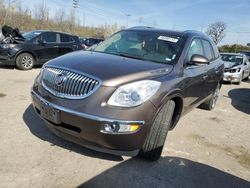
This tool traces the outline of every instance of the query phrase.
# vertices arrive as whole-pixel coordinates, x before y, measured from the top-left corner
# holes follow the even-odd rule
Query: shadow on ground
[[[240,88],[238,89],[233,89],[228,92],[228,95],[231,99],[231,103],[236,109],[245,113],[250,114],[250,89],[248,88]]]
[[[23,119],[25,123],[30,130],[32,134],[45,141],[50,142],[52,146],[54,145],[59,146],[66,149],[70,151],[76,152],[81,154],[84,155],[96,158],[99,158],[107,160],[117,161],[121,161],[124,159],[120,156],[117,156],[103,153],[94,151],[83,147],[65,140],[53,134],[46,126],[43,120],[39,118],[39,117],[34,110],[32,106],[33,105],[29,105],[27,109],[25,111],[23,115]]]
[[[4,65],[0,65],[0,69],[15,69],[15,66]]]
[[[100,187],[104,188],[109,187],[118,187],[141,188],[139,187],[148,188],[158,187],[167,188],[177,187],[204,188],[218,188],[216,187],[234,188],[238,187],[245,188],[250,188],[250,182],[227,173],[207,165],[200,163],[195,162],[187,159],[175,157],[165,157],[156,162],[149,162],[141,160],[137,158],[133,158],[124,162],[105,171],[81,185],[78,186],[78,188],[93,188]]]
[[[0,65],[0,69],[7,69],[11,70],[12,68],[12,70],[17,69],[18,70],[16,66],[4,65]],[[39,69],[43,66],[41,65],[36,65],[32,68],[35,69]],[[21,71],[21,70],[20,69],[20,71]]]

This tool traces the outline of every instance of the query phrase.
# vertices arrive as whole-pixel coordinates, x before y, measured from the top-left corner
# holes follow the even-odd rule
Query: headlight
[[[6,48],[11,48],[15,47],[15,44],[5,44],[1,46],[3,47],[2,48],[8,49]]]
[[[113,94],[108,101],[108,104],[113,106],[128,107],[132,107],[137,106],[145,102],[146,101],[156,93],[160,87],[161,83],[157,81],[149,80],[141,80],[143,81],[139,81],[127,84],[119,87]]]
[[[232,68],[230,72],[233,73],[240,72],[241,70],[241,68],[234,68],[233,70]]]

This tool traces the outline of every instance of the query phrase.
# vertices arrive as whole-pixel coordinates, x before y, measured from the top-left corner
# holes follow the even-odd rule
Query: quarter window
[[[69,35],[64,34],[60,34],[60,40],[62,43],[73,42],[72,36],[71,38]]]

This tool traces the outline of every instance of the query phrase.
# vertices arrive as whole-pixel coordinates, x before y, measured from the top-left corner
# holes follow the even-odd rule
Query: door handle
[[[60,46],[55,46],[53,47],[58,48]]]
[[[203,78],[204,80],[208,78],[208,75],[204,75]]]

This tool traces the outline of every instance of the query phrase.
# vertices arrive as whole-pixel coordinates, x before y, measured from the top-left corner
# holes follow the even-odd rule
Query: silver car
[[[240,84],[242,80],[247,80],[250,74],[250,65],[249,61],[245,55],[244,54],[232,53],[221,53],[221,58],[224,62],[224,66],[225,68],[224,72],[224,76],[223,80],[228,82]]]

